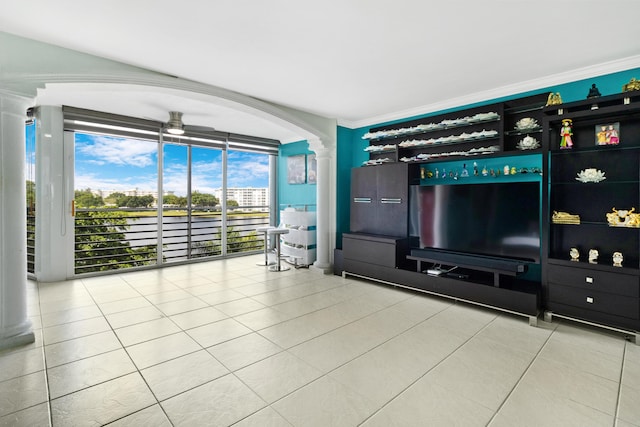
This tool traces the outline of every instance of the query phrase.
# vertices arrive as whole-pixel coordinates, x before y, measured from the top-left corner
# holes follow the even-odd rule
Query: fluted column
[[[0,92],[0,349],[33,342],[34,338],[31,322],[27,316],[27,265],[26,242],[26,223],[25,144],[25,128],[26,110],[30,103],[30,99]]]
[[[324,147],[319,141],[309,141],[310,149],[315,152],[317,165],[316,202],[316,260],[313,265],[313,267],[327,273],[331,270],[330,255],[330,211],[331,207],[330,196],[330,150]]]

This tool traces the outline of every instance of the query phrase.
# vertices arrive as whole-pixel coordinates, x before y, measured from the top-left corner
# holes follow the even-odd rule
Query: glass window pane
[[[222,248],[223,237],[222,232],[222,220],[220,195],[222,186],[223,166],[222,168],[223,154],[222,150],[193,146],[191,160],[191,201],[192,213],[190,227],[191,257],[198,257],[224,255]]]
[[[157,264],[157,143],[153,141],[93,134],[75,133],[75,202],[76,206],[75,229],[75,273],[83,273]]]
[[[264,243],[262,233],[258,234],[255,229],[261,226],[269,225],[269,155],[266,154],[229,150],[227,161],[227,178],[228,182],[227,189],[227,253],[234,253],[258,250],[262,250]]]
[[[189,220],[187,203],[188,187],[188,146],[182,145],[165,143],[163,149],[163,249],[163,262],[169,263],[189,259],[188,229]]]
[[[27,124],[25,128],[26,150],[26,171],[27,225],[27,273],[35,273],[35,224],[36,216],[35,179],[35,157],[36,153],[35,142],[36,144],[35,132],[36,128],[35,121]]]

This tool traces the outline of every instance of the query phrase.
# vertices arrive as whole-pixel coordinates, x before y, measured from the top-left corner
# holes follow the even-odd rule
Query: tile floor
[[[305,269],[274,273],[256,265],[261,255],[47,284],[29,283],[29,308],[38,339],[32,345],[0,352],[0,426],[200,426],[451,426],[640,426],[640,347],[627,342],[619,335],[565,321],[529,326],[526,318],[363,281],[319,274]]]

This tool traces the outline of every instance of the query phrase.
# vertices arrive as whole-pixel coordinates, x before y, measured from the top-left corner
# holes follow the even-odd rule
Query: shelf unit
[[[632,227],[609,226],[606,214],[614,209],[640,211],[640,94],[621,94],[545,108],[544,137],[549,148],[548,223],[548,243],[545,294],[547,317],[556,316],[565,317],[631,332],[635,337],[640,329],[640,228]],[[620,143],[616,145],[598,145],[596,135],[601,126],[619,122]],[[560,149],[560,130],[564,119],[572,119],[572,149]],[[582,182],[576,179],[579,173],[587,169],[594,169],[604,172],[605,179],[599,182]],[[554,223],[551,216],[557,211],[580,216],[580,224]],[[623,267],[613,266],[613,252],[621,252],[624,258]],[[588,252],[594,249],[598,251],[597,263],[588,262]],[[570,261],[570,248],[576,248],[580,254],[579,261]]]
[[[290,232],[281,236],[281,253],[290,263],[302,266],[307,266],[312,264],[316,259],[316,212],[307,210],[305,208],[297,209],[292,207],[288,207],[280,211],[280,221],[281,227],[287,228]]]
[[[441,161],[453,158],[474,158],[482,155],[527,154],[534,152],[541,152],[541,148],[534,150],[518,150],[518,142],[528,135],[533,137],[541,143],[542,127],[542,110],[548,94],[541,94],[515,100],[409,121],[387,126],[372,128],[363,138],[369,140],[369,146],[365,148],[369,155],[368,165],[395,162],[419,163],[430,161]],[[524,130],[516,129],[515,124],[523,118],[531,118],[536,120],[539,126]]]

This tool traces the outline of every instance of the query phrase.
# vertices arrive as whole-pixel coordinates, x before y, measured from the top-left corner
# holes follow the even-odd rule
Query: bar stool
[[[258,263],[255,265],[262,266],[266,266],[271,265],[268,261],[268,231],[275,228],[276,227],[270,226],[261,226],[263,227],[259,227],[255,230],[259,233],[263,233],[264,235],[264,263]]]
[[[269,267],[269,271],[273,271],[277,272],[289,270],[290,268],[286,266],[282,267],[281,264],[280,238],[281,235],[289,233],[289,229],[285,228],[273,228],[267,231],[268,235],[273,236],[276,240],[275,239],[276,245],[276,264]]]

